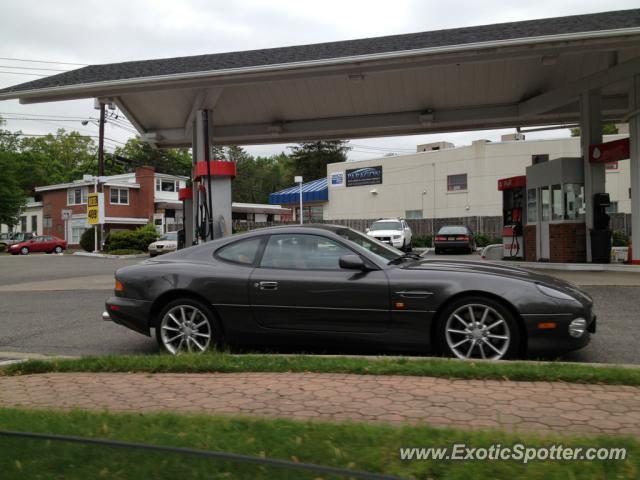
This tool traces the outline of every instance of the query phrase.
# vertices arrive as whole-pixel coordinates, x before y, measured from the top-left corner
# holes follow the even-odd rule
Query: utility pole
[[[105,175],[104,164],[104,137],[105,115],[105,104],[100,101],[100,108],[99,131],[98,159],[98,176],[101,177]]]
[[[301,176],[294,176],[294,181],[299,184],[299,192],[300,214],[300,223],[302,226],[303,222],[303,177]]]

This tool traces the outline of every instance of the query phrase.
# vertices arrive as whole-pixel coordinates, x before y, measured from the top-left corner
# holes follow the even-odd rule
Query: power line
[[[0,65],[0,68],[6,68],[22,70],[38,70],[49,71],[62,72],[66,72],[70,70],[57,69],[42,67],[28,67],[16,66],[4,65]]]
[[[88,64],[75,63],[69,62],[47,61],[43,60],[23,59],[19,58],[1,57],[0,56],[0,60],[5,60],[25,62],[35,63],[58,64],[82,66],[88,66]]]
[[[0,131],[0,136],[15,136],[38,137],[44,137],[51,136],[59,138],[62,135],[49,133],[50,134],[37,134],[18,132],[4,132]],[[123,142],[106,137],[103,137],[107,140],[118,144],[125,145],[125,142]],[[85,138],[98,138],[98,135],[77,135]]]
[[[5,74],[22,75],[33,76],[42,77],[46,77],[47,75],[31,73],[20,72],[0,71],[0,74]]]

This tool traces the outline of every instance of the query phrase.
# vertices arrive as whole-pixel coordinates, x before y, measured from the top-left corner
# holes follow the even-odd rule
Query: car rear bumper
[[[106,302],[106,310],[102,316],[103,320],[110,320],[116,323],[148,336],[150,335],[149,320],[149,316],[151,308],[151,302],[112,296]]]
[[[467,241],[452,241],[438,242],[434,242],[434,246],[439,249],[467,249],[471,248],[471,244]]]

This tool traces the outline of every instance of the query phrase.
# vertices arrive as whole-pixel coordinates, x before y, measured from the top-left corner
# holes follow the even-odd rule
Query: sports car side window
[[[271,236],[266,246],[260,266],[264,268],[296,269],[301,270],[340,270],[339,259],[342,255],[353,254],[352,251],[327,238],[315,235],[295,234],[282,234]]]
[[[258,250],[262,241],[262,237],[253,238],[239,241],[222,247],[215,253],[218,257],[224,260],[236,263],[245,264],[254,264]]]

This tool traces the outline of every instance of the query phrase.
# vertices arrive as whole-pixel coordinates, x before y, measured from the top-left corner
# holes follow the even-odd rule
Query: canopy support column
[[[589,160],[589,146],[602,143],[601,91],[597,89],[583,92],[580,96],[580,120],[581,146],[584,168],[585,206],[586,240],[586,259],[588,263],[592,263],[592,250],[590,232],[594,227],[593,194],[605,192],[605,164],[592,164]]]
[[[640,75],[633,76],[630,100],[630,109],[632,113],[629,124],[630,148],[630,174],[632,230],[631,241],[632,239],[632,254],[631,263],[640,265]]]

